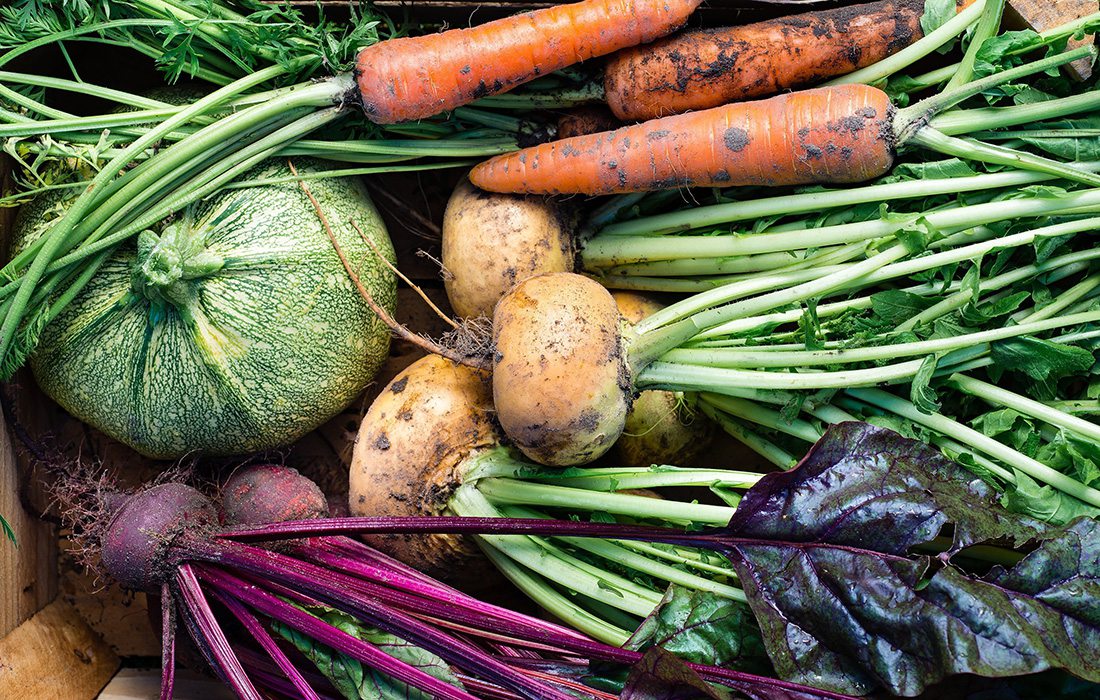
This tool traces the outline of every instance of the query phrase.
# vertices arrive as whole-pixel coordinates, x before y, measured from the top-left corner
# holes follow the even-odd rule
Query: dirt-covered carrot
[[[469,177],[475,186],[495,192],[598,195],[693,186],[757,185],[762,186],[861,182],[887,173],[894,163],[900,147],[917,146],[960,157],[1055,173],[1062,177],[1092,183],[1096,178],[1054,161],[1000,147],[951,138],[926,125],[931,116],[989,88],[1093,53],[1090,47],[1047,58],[983,78],[929,98],[903,110],[895,110],[885,92],[864,84],[845,84],[780,95],[767,99],[660,118],[610,131],[551,142],[493,158],[475,167]]]
[[[499,93],[571,64],[641,43],[650,42],[680,27],[702,0],[587,0],[509,17],[467,29],[457,29],[426,36],[394,39],[367,47],[358,57],[356,75],[363,108],[370,119],[378,123],[393,123],[431,116],[485,96]]]
[[[623,125],[607,107],[600,105],[584,105],[567,110],[558,118],[556,138],[561,139],[587,134],[612,130]]]
[[[790,88],[810,85],[875,63],[920,39],[925,0],[878,0],[869,3],[794,15],[741,26],[688,31],[653,44],[621,51],[609,59],[604,76],[607,103],[621,120],[640,120],[719,106],[731,102],[771,95]],[[973,0],[959,0],[960,10]]]

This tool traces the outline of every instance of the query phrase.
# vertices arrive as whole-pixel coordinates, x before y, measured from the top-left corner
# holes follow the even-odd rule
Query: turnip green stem
[[[681,365],[658,361],[647,366],[635,377],[635,386],[641,389],[669,389],[676,387],[682,390],[708,391],[722,393],[729,389],[745,388],[796,391],[871,386],[911,378],[921,368],[922,360],[912,360],[874,368],[827,371],[781,372],[734,369],[692,365]]]
[[[664,362],[685,365],[699,365],[709,367],[736,368],[740,367],[771,368],[825,366],[847,363],[870,362],[910,356],[933,354],[985,344],[1008,338],[1038,333],[1056,328],[1100,321],[1100,310],[1073,315],[1030,319],[1028,322],[945,338],[846,349],[803,351],[754,351],[750,349],[704,349],[684,348],[672,350],[663,357]],[[1093,285],[1100,284],[1100,277],[1094,277]]]
[[[725,413],[717,410],[712,404],[700,400],[699,408],[706,416],[716,423],[727,433],[774,465],[783,469],[788,469],[794,466],[798,461],[796,457],[764,437],[750,429],[740,421]]]
[[[943,134],[930,126],[926,126],[913,134],[907,144],[930,149],[937,152],[962,158],[1035,171],[1094,186],[1100,186],[1100,176],[1052,159],[997,145],[984,143],[971,139],[960,139]]]
[[[712,406],[728,414],[801,439],[811,443],[816,442],[823,432],[807,421],[799,419],[788,419],[778,412],[758,405],[751,401],[707,392],[700,395],[701,402]]]
[[[957,206],[928,213],[916,213],[901,219],[864,221],[773,233],[767,232],[744,236],[657,236],[653,237],[601,236],[591,240],[585,252],[585,265],[609,267],[635,262],[658,259],[668,260],[701,257],[719,258],[780,252],[867,241],[894,234],[924,218],[930,227],[938,230],[959,231],[1004,220],[1053,214],[1100,206],[1100,189],[1089,189],[1067,193],[1059,197],[1025,198]],[[651,328],[653,323],[648,317],[637,326],[643,329]]]
[[[994,107],[954,110],[936,116],[930,122],[931,127],[946,135],[973,134],[978,132],[1043,121],[1083,112],[1091,112],[1100,107],[1100,90],[1093,89],[1088,91],[1064,97],[1039,102],[1003,107]],[[1084,137],[1088,133],[1074,130],[1077,135]],[[1000,136],[1009,136],[1006,132]]]
[[[632,635],[632,631],[615,625],[586,610],[548,585],[545,579],[532,573],[493,545],[481,538],[477,538],[478,545],[496,568],[520,590],[542,608],[562,621],[598,640],[618,647],[626,643]]]
[[[973,76],[976,57],[981,46],[986,40],[996,35],[1000,26],[1004,5],[1004,0],[988,0],[970,38],[970,43],[959,65],[958,69],[943,89],[949,91],[971,80]]]
[[[692,208],[614,223],[600,230],[600,236],[659,235],[778,215],[794,215],[867,203],[931,196],[941,194],[970,192],[1008,187],[1024,186],[1054,179],[1054,175],[1022,170],[1010,170],[1002,172],[959,177],[913,180],[851,188],[767,197]],[[1100,172],[1100,161],[1075,163],[1077,168],[1091,172]]]
[[[562,586],[604,602],[620,610],[645,617],[660,600],[660,595],[614,574],[596,569],[543,540],[525,535],[502,535],[484,534],[482,538],[518,562]],[[448,504],[451,511],[464,517],[487,518],[500,518],[500,512],[478,490],[467,486],[461,486]]]
[[[848,267],[843,271],[824,275],[824,279],[835,277],[852,278],[852,270],[862,271],[854,279],[846,279],[845,284],[858,280],[859,287],[909,275],[943,265],[977,258],[986,253],[1001,248],[1027,244],[1041,237],[1055,236],[1093,230],[1100,218],[1091,218],[1057,224],[912,259],[885,265],[868,264],[873,258]],[[679,323],[686,317],[706,329],[698,334],[697,339],[719,336],[733,331],[729,321],[724,319],[721,325],[709,325],[713,316],[733,315],[742,309],[737,304],[754,304],[760,308],[748,316],[773,308],[757,301],[773,295],[766,295],[724,306],[718,305],[732,300],[729,292],[739,292],[738,282],[707,291],[668,306],[648,317],[635,326],[634,330],[642,339],[664,324]],[[821,279],[775,293],[785,304],[825,293]],[[929,215],[926,220],[944,221],[949,214],[958,223],[965,207]],[[1073,199],[1068,211],[1074,211],[1080,203],[1087,202],[1090,207],[1096,207],[1100,199],[1091,195],[1082,199]],[[1029,201],[1031,207],[1042,200],[1033,199],[993,203],[1004,209],[1016,210],[1016,204]],[[990,214],[995,208],[984,204],[975,206]],[[811,289],[804,297],[793,290]],[[1100,190],[1088,191],[1100,196]],[[1041,204],[1034,209],[1045,208]]]
[[[924,127],[927,119],[969,98],[1000,85],[1072,62],[1078,59],[1096,56],[1096,49],[1091,46],[1085,46],[1065,52],[1049,56],[1011,68],[971,81],[951,90],[938,93],[904,109],[898,110],[895,116],[895,134],[899,147],[907,143],[913,135]]]
[[[824,83],[830,85],[860,83],[871,84],[896,73],[937,50],[952,41],[972,24],[980,18],[987,0],[976,0],[973,4],[927,35],[898,52],[884,59],[864,68]]]
[[[749,488],[761,478],[760,473],[715,469],[701,469],[670,466],[573,468],[565,470],[530,463],[517,456],[511,448],[499,447],[486,450],[466,461],[467,469],[463,479],[464,483],[474,483],[482,479],[498,477],[529,482],[538,481],[558,486],[597,492],[610,492],[634,489],[687,486],[720,486],[730,488]]]
[[[619,565],[689,589],[707,591],[719,596],[742,602],[747,602],[746,596],[741,589],[714,581],[708,578],[685,572],[680,569],[654,560],[632,551],[626,547],[615,544],[608,540],[587,538],[561,537],[562,541],[578,549],[585,551]],[[532,512],[518,508],[501,511],[507,517],[533,517]],[[732,571],[725,574],[732,575]]]
[[[1036,50],[1057,41],[1071,36],[1100,21],[1100,13],[1092,13],[1039,33],[1040,44],[1027,44],[1022,47],[1007,51],[1006,56],[1016,56]],[[942,83],[950,79],[960,67],[960,63],[956,63],[932,70],[913,79],[914,88],[908,92],[913,92]]]
[[[1092,294],[1100,284],[1100,273],[1090,275],[1067,290],[1059,294],[1057,298],[1040,308],[1019,312],[1009,318],[1014,322],[1021,323],[1028,323],[1037,322],[1054,316],[1083,298]]]
[[[727,523],[732,514],[732,508],[694,503],[682,503],[674,501],[619,493],[604,493],[547,484],[537,484],[511,479],[490,478],[479,480],[476,485],[477,490],[492,503],[534,505],[551,508],[558,507],[579,510],[600,511],[642,518],[658,518],[671,522],[723,525]]]
[[[671,547],[661,548],[657,546],[637,541],[615,540],[619,545],[645,554],[650,557],[664,559],[684,566],[720,576],[729,577],[733,576],[734,572],[730,566],[728,560],[716,555],[708,550],[691,550]],[[721,560],[719,565],[710,560]]]
[[[845,392],[859,400],[880,407],[953,438],[1034,478],[1093,506],[1100,507],[1100,491],[1089,487],[1054,469],[970,428],[940,414],[926,414],[921,412],[912,404],[879,389],[852,388]]]
[[[1071,431],[1089,440],[1100,443],[1100,425],[1081,419],[1031,399],[963,374],[955,373],[947,377],[946,382],[966,393],[988,401],[994,405],[1003,406],[1048,423]]]

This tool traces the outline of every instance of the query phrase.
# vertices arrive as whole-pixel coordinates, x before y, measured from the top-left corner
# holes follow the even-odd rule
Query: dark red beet
[[[290,467],[269,464],[249,466],[238,470],[224,486],[222,502],[227,524],[254,525],[326,517],[328,513],[327,501],[323,493],[315,483]]]
[[[161,583],[173,575],[174,568],[166,555],[173,542],[185,533],[199,533],[212,530],[218,526],[217,512],[213,503],[197,490],[181,484],[169,483],[152,487],[129,498],[113,516],[102,541],[102,563],[106,570],[123,586],[135,590],[156,591]]]

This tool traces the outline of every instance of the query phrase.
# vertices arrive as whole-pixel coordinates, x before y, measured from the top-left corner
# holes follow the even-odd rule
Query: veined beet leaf
[[[1090,680],[1100,680],[1100,523],[1083,517],[1063,528],[1049,529],[1035,520],[1005,511],[995,490],[930,447],[867,424],[845,423],[833,427],[796,469],[767,476],[746,494],[727,529],[714,539],[732,560],[780,677],[823,688],[858,694],[881,689],[909,697],[950,675],[1011,676],[1058,668]],[[967,573],[956,566],[953,558],[966,547],[994,540],[1016,545],[1031,541],[1035,548],[1012,568],[995,567],[984,577]],[[939,554],[912,553],[915,548],[931,544],[948,525],[953,529],[950,544]]]
[[[342,654],[281,622],[272,622],[272,628],[291,643],[320,670],[346,700],[426,700],[429,696],[392,677],[374,670],[354,659]],[[408,643],[391,634],[364,625],[352,616],[330,608],[311,608],[308,612],[336,628],[383,650],[388,654],[456,687],[461,687],[461,683],[444,661],[432,653]]]
[[[746,604],[706,591],[689,589],[673,585],[655,610],[639,626],[626,646],[631,649],[646,650],[655,646],[675,654],[681,659],[695,663],[714,664],[733,669],[766,675],[771,675],[772,671],[758,625]]]

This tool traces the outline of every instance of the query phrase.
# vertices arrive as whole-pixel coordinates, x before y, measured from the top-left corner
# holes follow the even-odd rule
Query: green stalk
[[[661,358],[667,363],[723,368],[753,367],[765,368],[807,367],[880,361],[895,358],[935,354],[962,348],[974,347],[1017,336],[1035,334],[1056,328],[1100,321],[1100,310],[1067,316],[1036,318],[1027,322],[952,337],[877,346],[830,350],[779,351],[757,351],[741,349],[705,349],[683,348],[672,350]],[[1093,286],[1100,283],[1100,276],[1092,276]]]
[[[1061,268],[1066,269],[1073,265],[1072,271],[1077,272],[1086,269],[1089,261],[1100,258],[1100,250],[1093,249],[1068,254],[1049,259],[1041,263],[1016,268],[984,282],[981,286],[987,291],[1004,288],[1011,284],[1045,272]],[[970,300],[970,292],[961,289],[931,307],[912,317],[895,328],[897,332],[909,331],[966,305]]]
[[[683,503],[628,494],[595,492],[576,488],[570,488],[546,484],[528,483],[518,480],[498,478],[487,478],[476,481],[476,489],[490,502],[496,504],[529,505],[551,508],[557,507],[570,509],[612,513],[637,518],[657,518],[671,522],[725,525],[732,515],[732,508],[693,503]]]
[[[748,400],[707,392],[698,394],[701,404],[708,404],[718,410],[733,416],[812,443],[820,439],[823,432],[807,421],[799,419],[788,419],[779,412],[766,408]]]
[[[348,162],[360,162],[359,157],[380,156],[398,156],[406,158],[429,157],[485,157],[513,151],[518,148],[514,138],[507,137],[469,141],[461,139],[448,140],[355,140],[329,141],[302,139],[282,149],[281,155],[292,156],[312,156]]]
[[[640,552],[652,558],[659,558],[714,575],[726,577],[733,577],[735,573],[730,566],[728,561],[720,557],[716,557],[722,564],[718,565],[704,561],[703,557],[709,554],[704,550],[695,551],[679,549],[666,545],[660,547],[639,541],[615,540],[620,546]]]
[[[985,91],[1009,82],[1070,63],[1080,58],[1095,57],[1097,50],[1089,45],[1066,52],[1050,56],[993,74],[967,83],[951,90],[942,91],[915,104],[897,111],[895,118],[895,128],[896,144],[900,147],[910,140],[913,134],[923,128],[931,117],[944,111],[969,98],[980,94]]]
[[[509,581],[542,608],[570,626],[600,641],[617,646],[623,646],[632,635],[633,630],[629,631],[604,620],[581,607],[546,583],[546,580],[520,565],[495,545],[480,537],[475,537],[476,542],[489,560]]]
[[[913,134],[907,142],[908,145],[926,148],[937,152],[962,158],[1035,171],[1094,186],[1100,186],[1100,176],[1052,159],[997,145],[984,143],[971,139],[960,139],[945,135],[928,125]]]
[[[605,98],[602,81],[593,81],[576,88],[538,92],[529,90],[524,92],[506,93],[483,97],[473,102],[472,106],[481,108],[534,110],[535,109],[563,109],[588,104],[604,102]]]
[[[701,400],[698,405],[701,411],[727,433],[779,468],[784,469],[792,468],[799,461],[794,456],[760,435],[751,430],[741,422],[718,410],[711,404]]]
[[[1096,400],[1057,400],[1053,401],[1044,402],[1044,404],[1055,410],[1071,414],[1076,414],[1081,413],[1095,415],[1100,414],[1100,401]]]
[[[796,215],[874,202],[881,202],[1030,185],[1055,179],[1051,174],[1020,170],[960,177],[914,180],[844,189],[768,197],[693,208],[611,224],[600,230],[599,236],[647,236],[679,232],[780,215]],[[1100,160],[1075,164],[1079,169],[1091,172],[1100,172]]]
[[[1086,439],[1100,443],[1100,425],[1076,417],[1036,401],[977,379],[958,373],[953,373],[945,379],[947,384],[956,388],[963,392],[982,399],[998,407],[1003,406],[1075,433]]]
[[[708,578],[684,571],[647,557],[609,540],[580,537],[555,537],[577,549],[585,551],[632,570],[641,572],[659,579],[695,590],[708,591],[717,595],[742,602],[747,602],[746,596],[741,589],[714,581]],[[520,507],[501,508],[502,516],[516,518],[540,518],[544,519],[549,517],[537,511]],[[733,571],[726,571],[726,576],[733,576]]]
[[[163,102],[103,86],[48,76],[33,74],[0,71],[0,81],[10,83],[29,85],[88,95],[124,105],[149,109],[161,109],[168,106]],[[54,110],[50,110],[50,115],[61,115],[66,113]],[[40,108],[49,109],[43,104]]]
[[[0,54],[0,67],[4,66],[20,56],[54,43],[91,34],[96,34],[114,29],[159,27],[170,28],[178,26],[176,22],[169,20],[159,20],[147,18],[113,20],[94,23],[59,32],[36,39]]]
[[[952,41],[972,24],[978,20],[986,4],[985,0],[977,0],[973,4],[926,36],[894,54],[870,66],[824,83],[824,85],[833,85],[858,83],[871,84],[883,79],[905,68],[924,57],[929,55]]]
[[[0,125],[0,138],[35,136],[78,130],[90,130],[105,129],[137,123],[159,120],[172,115],[178,111],[175,107],[164,109],[151,109],[125,113],[31,121],[12,124]]]
[[[240,180],[223,185],[221,190],[238,189],[293,183],[313,180],[418,171],[427,171],[454,168],[463,168],[475,165],[478,161],[471,160],[467,161],[458,160],[429,164],[403,165],[396,165],[342,169],[301,173],[297,176],[262,178],[250,180]]]
[[[1061,312],[1075,303],[1088,296],[1100,286],[1100,274],[1093,274],[1082,280],[1065,292],[1059,294],[1058,298],[1043,307],[1027,312],[1019,312],[1009,318],[1015,323],[1031,323],[1047,319]]]
[[[486,450],[467,459],[464,480],[468,484],[481,479],[498,478],[545,482],[558,486],[598,492],[610,492],[634,489],[691,486],[720,486],[730,488],[749,488],[762,476],[758,473],[715,469],[700,469],[669,466],[576,468],[565,470],[533,464],[516,455],[511,448],[499,447]]]
[[[950,91],[973,79],[974,67],[977,54],[983,43],[996,35],[1000,26],[1004,5],[1004,0],[989,0],[970,38],[970,43],[959,64],[959,68],[944,87],[944,91]]]
[[[551,545],[545,539],[523,535],[484,535],[479,538],[495,547],[517,562],[562,586],[629,613],[645,618],[660,601],[661,595],[609,572],[603,572]],[[463,517],[501,517],[500,512],[473,488],[462,486],[457,490],[449,503],[450,510]]]
[[[228,96],[283,73],[285,69],[281,67],[274,67],[255,73],[230,86],[218,90],[171,117],[132,144],[121,154],[105,166],[46,237],[47,241],[26,272],[19,280],[19,288],[0,328],[0,358],[6,358],[15,336],[15,332],[25,315],[27,302],[48,265],[69,241],[69,232],[90,214],[98,199],[99,191],[127,164],[131,153],[139,153],[152,144],[161,136],[191,118],[217,105]],[[217,125],[208,129],[216,130]]]
[[[867,241],[890,236],[924,219],[932,229],[943,231],[960,231],[1009,219],[1053,215],[1100,205],[1100,188],[1067,193],[1061,197],[1025,198],[953,207],[926,214],[917,213],[898,220],[880,219],[776,233],[761,233],[745,236],[598,237],[590,241],[585,251],[584,265],[594,267],[609,267],[657,259],[668,260],[691,258],[725,258],[821,247]],[[654,323],[648,319],[643,324],[651,327]]]
[[[1048,45],[1056,41],[1070,37],[1090,24],[1100,22],[1100,12],[1074,19],[1058,26],[1039,33],[1040,37],[1043,41],[1042,45]],[[950,79],[961,67],[960,62],[938,68],[913,78],[915,85],[913,92],[940,84]],[[1028,46],[1021,49],[1015,49],[1006,53],[1006,56],[1016,56],[1036,50],[1041,46]]]
[[[992,107],[961,110],[954,110],[934,117],[928,125],[945,135],[975,134],[979,132],[1044,121],[1084,112],[1092,112],[1100,108],[1100,90],[1093,89],[1081,93],[1045,101],[1006,107]],[[1073,133],[1084,136],[1085,132],[1078,130]],[[1005,137],[1010,134],[1003,133],[999,136]]]
[[[635,376],[635,386],[640,390],[653,389],[705,391],[724,393],[728,388],[738,389],[742,388],[792,391],[868,387],[890,382],[912,378],[922,366],[923,360],[912,360],[873,368],[829,371],[781,372],[733,369],[694,365],[681,365],[658,361],[649,364]]]
[[[212,167],[196,175],[190,165],[185,163],[179,167],[182,172],[191,173],[192,179],[187,187],[162,200],[136,220],[117,230],[107,226],[102,226],[86,238],[83,244],[72,252],[54,261],[47,269],[47,273],[63,270],[116,245],[158,222],[170,214],[221,189],[237,176],[275,153],[286,140],[314,130],[339,115],[339,107],[326,111],[312,113],[282,128],[238,151],[230,158],[217,159]],[[17,281],[0,287],[0,298],[7,296],[17,287]]]
[[[1093,506],[1100,507],[1100,491],[1089,487],[1062,473],[970,428],[940,414],[924,414],[912,404],[879,389],[850,388],[846,393],[861,401],[884,409],[957,440],[1038,480]]]
[[[946,264],[971,259],[996,249],[1027,244],[1042,236],[1055,236],[1089,230],[1097,225],[1100,218],[1065,223],[915,258],[895,265],[868,264],[885,253],[846,267],[843,271],[825,275],[823,279],[840,278],[846,286],[856,280],[862,286],[912,274]],[[700,339],[722,335],[731,331],[711,320],[717,316],[723,324],[743,312],[736,304],[717,306],[738,297],[739,287],[728,285],[709,292],[704,292],[666,307],[638,323],[633,330],[643,337],[666,324],[679,323],[678,319],[693,318],[703,330],[699,335]],[[942,228],[941,223],[972,223],[983,214],[994,214],[998,207],[1001,211],[1020,212],[1020,218],[1060,213],[1056,205],[1045,212],[1040,211],[1059,201],[1069,202],[1068,210],[1076,210],[1079,204],[1100,205],[1100,190],[1090,190],[1091,194],[1078,198],[1076,194],[1067,199],[1021,199],[959,208],[925,217],[932,227]],[[791,303],[829,292],[830,283],[818,280],[778,292],[772,299],[781,299],[780,303]],[[750,316],[774,307],[758,301],[771,295],[763,295],[743,302],[760,308],[745,316]],[[889,222],[866,222],[874,225]],[[967,215],[975,216],[967,222]],[[1015,218],[1014,214],[1002,218]],[[761,238],[769,234],[761,234],[756,238]],[[730,291],[735,296],[728,298]],[[803,290],[809,290],[803,297]]]

